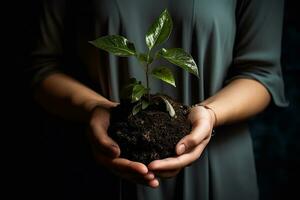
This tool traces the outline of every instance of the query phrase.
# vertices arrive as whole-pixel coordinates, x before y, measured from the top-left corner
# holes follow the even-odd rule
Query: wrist
[[[82,120],[80,121],[90,122],[90,121],[93,117],[95,114],[95,112],[108,113],[109,113],[110,108],[117,106],[118,104],[114,102],[112,102],[108,100],[104,100],[88,99],[89,100],[85,100],[81,103],[77,103],[75,104],[79,111],[80,109],[81,111],[81,115],[80,115]]]
[[[211,117],[213,123],[211,124],[213,124],[213,128],[217,126],[218,124],[218,119],[216,113],[212,107],[204,104],[199,103],[194,105],[193,104],[192,108],[197,106],[201,106],[205,108],[209,113]]]
[[[92,117],[93,116],[95,112],[99,112],[108,114],[110,113],[110,109],[117,106],[118,104],[118,103],[107,100],[108,101],[96,101],[89,103],[89,105],[87,107],[88,113],[90,113],[90,117]]]
[[[217,116],[215,111],[211,106],[205,105],[200,104],[200,106],[202,106],[206,108],[209,112],[213,120],[213,128],[217,126],[218,125],[218,121]]]

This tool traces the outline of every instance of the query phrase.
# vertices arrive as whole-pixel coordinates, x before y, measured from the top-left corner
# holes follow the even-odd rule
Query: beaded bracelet
[[[201,106],[212,111],[214,115],[215,119],[212,132],[211,136],[214,136],[216,132],[214,127],[217,125],[217,116],[214,110],[210,107],[206,105],[203,105],[199,103],[197,104],[195,104],[190,107],[190,109],[191,109],[197,106]]]

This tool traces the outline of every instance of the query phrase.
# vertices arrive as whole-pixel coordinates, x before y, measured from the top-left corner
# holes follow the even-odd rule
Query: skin
[[[88,134],[91,141],[91,145],[94,151],[95,158],[99,163],[114,172],[115,174],[132,182],[146,185],[155,188],[159,186],[159,182],[157,177],[169,178],[177,175],[181,169],[191,164],[200,157],[211,137],[212,129],[217,126],[234,123],[248,118],[262,111],[269,103],[271,98],[266,88],[260,83],[254,80],[246,79],[238,79],[234,80],[216,94],[200,104],[209,106],[213,110],[207,109],[202,106],[198,106],[191,109],[188,117],[192,124],[192,130],[190,134],[180,140],[176,147],[177,156],[160,160],[156,160],[152,162],[147,166],[141,163],[135,162],[119,157],[120,153],[120,149],[116,142],[111,139],[107,134],[107,129],[109,125],[110,108],[118,105],[118,103],[110,101],[67,75],[58,73],[47,76],[35,91],[35,99],[49,112],[65,119],[84,122],[88,124]]]
[[[178,174],[182,168],[189,165],[199,158],[201,154],[210,140],[212,131],[213,128],[222,125],[234,123],[248,118],[262,111],[270,103],[271,97],[266,88],[260,83],[254,80],[246,79],[235,79],[215,95],[200,103],[213,109],[207,109],[201,106],[194,107],[189,114],[189,118],[193,126],[191,133],[179,141],[176,148],[177,157],[153,161],[148,165],[148,169],[160,176],[166,178],[172,177]],[[216,115],[217,121],[215,118]]]

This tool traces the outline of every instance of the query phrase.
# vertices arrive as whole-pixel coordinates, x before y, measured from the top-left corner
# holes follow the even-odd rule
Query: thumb
[[[180,140],[176,146],[176,151],[177,155],[181,155],[184,153],[190,152],[191,151],[195,148],[207,137],[207,133],[209,129],[209,125],[207,123],[203,122],[201,123],[194,123],[194,125],[191,132]]]

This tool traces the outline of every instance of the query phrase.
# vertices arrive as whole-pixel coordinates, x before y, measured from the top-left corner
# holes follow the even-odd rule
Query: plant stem
[[[149,73],[148,75],[149,71],[149,63],[147,63],[146,66],[146,86],[147,90],[148,102],[150,102],[150,95],[149,80]]]
[[[149,74],[150,62],[149,64],[150,51],[148,51],[147,56],[146,72],[146,86],[147,90],[148,102],[150,102],[150,95],[149,80]]]

